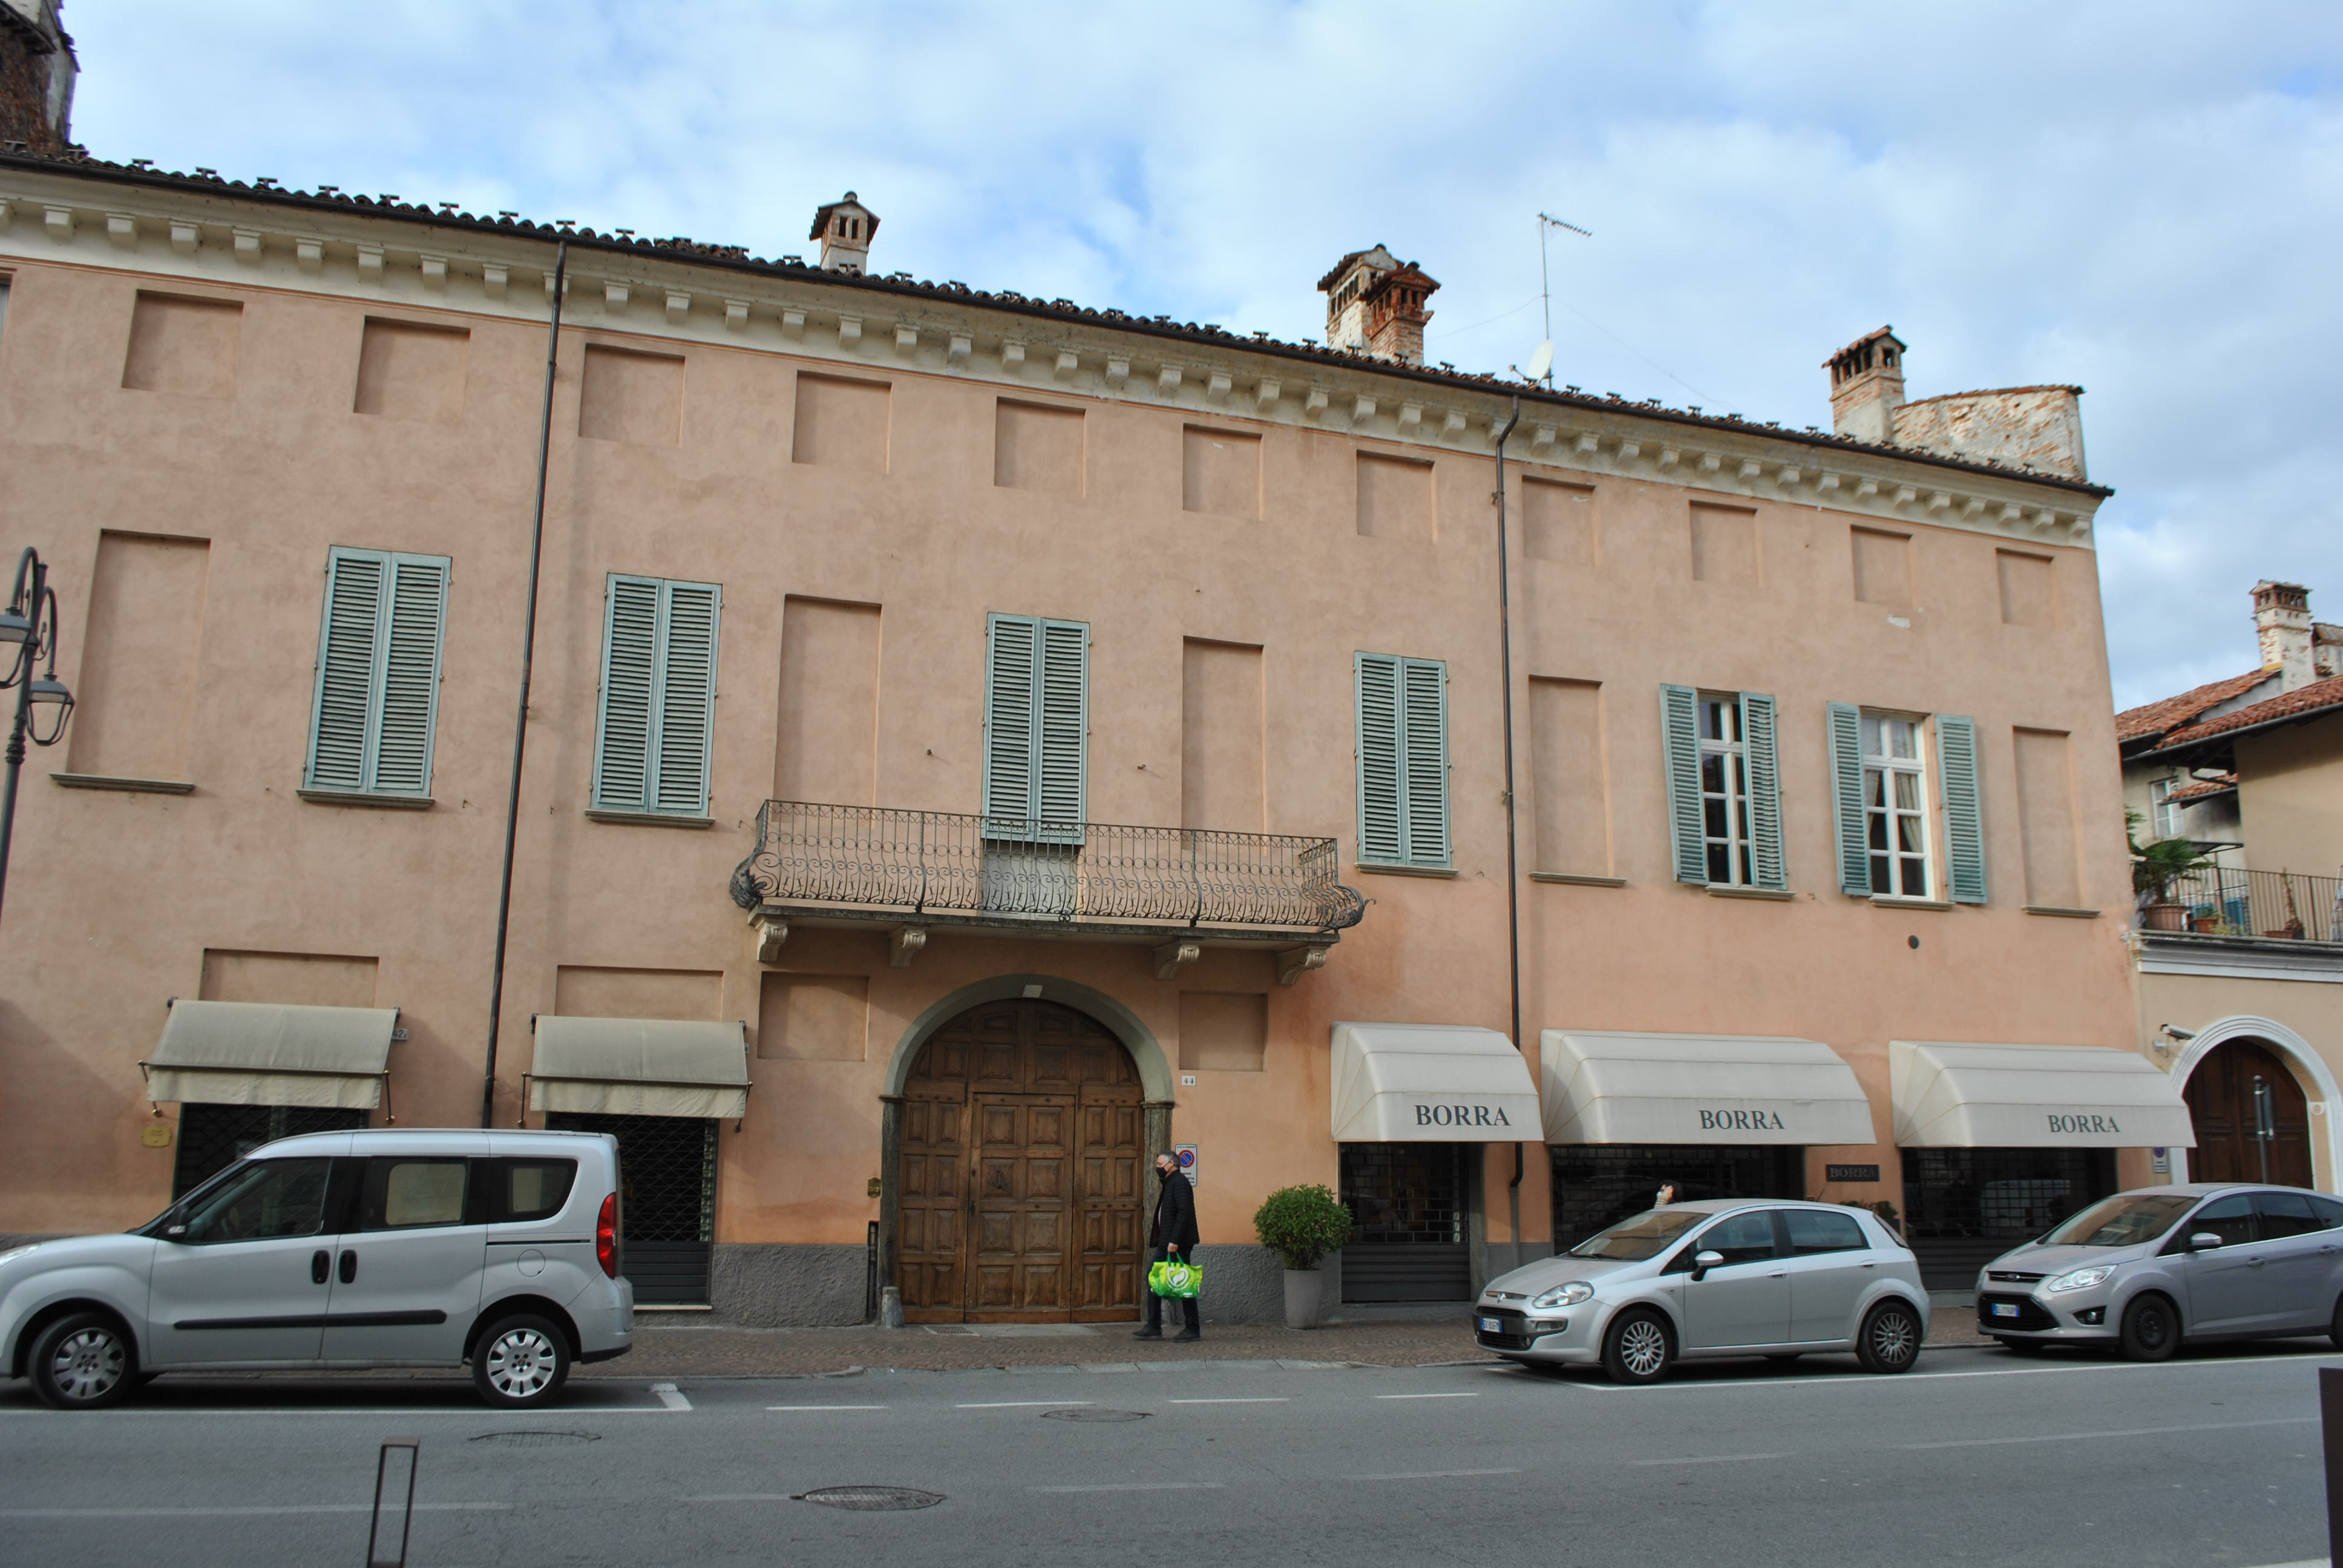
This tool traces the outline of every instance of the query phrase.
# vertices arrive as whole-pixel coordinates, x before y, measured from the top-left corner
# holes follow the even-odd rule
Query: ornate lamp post
[[[58,628],[56,600],[46,582],[47,568],[35,549],[26,548],[20,558],[9,607],[0,613],[0,660],[7,661],[7,674],[0,679],[0,690],[16,688],[18,698],[5,751],[5,794],[0,794],[0,898],[4,898],[20,772],[28,736],[35,744],[47,748],[61,739],[75,703],[70,690],[56,678],[55,667]],[[42,719],[49,721],[46,734],[41,730]]]

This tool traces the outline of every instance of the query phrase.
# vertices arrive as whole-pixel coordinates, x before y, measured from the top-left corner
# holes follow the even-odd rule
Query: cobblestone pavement
[[[1206,1325],[1200,1343],[1133,1340],[1128,1324],[987,1325],[980,1332],[956,1325],[911,1325],[895,1332],[868,1327],[817,1329],[756,1329],[639,1322],[631,1354],[575,1370],[579,1377],[818,1376],[866,1369],[955,1371],[1001,1368],[1242,1361],[1332,1363],[1404,1367],[1490,1359],[1475,1343],[1462,1314],[1452,1320],[1340,1323],[1304,1332],[1262,1324]],[[1966,1312],[1936,1308],[1928,1343],[1937,1347],[1983,1344]]]

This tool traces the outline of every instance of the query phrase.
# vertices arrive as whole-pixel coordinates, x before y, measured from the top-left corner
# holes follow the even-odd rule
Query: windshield
[[[1692,1210],[1654,1210],[1632,1216],[1572,1248],[1569,1256],[1640,1262],[1656,1256],[1697,1225],[1712,1217],[1707,1211]]]
[[[2169,1194],[2122,1195],[2107,1199],[2068,1218],[2042,1237],[2039,1244],[2117,1247],[2152,1241],[2165,1233],[2197,1201],[2190,1196]]]

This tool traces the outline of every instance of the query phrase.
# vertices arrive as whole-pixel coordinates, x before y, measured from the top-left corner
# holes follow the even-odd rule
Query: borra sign
[[[1698,1111],[1700,1128],[1704,1131],[1729,1130],[1745,1131],[1787,1130],[1778,1112],[1761,1110],[1704,1110]]]
[[[2120,1133],[2122,1130],[2113,1115],[2051,1112],[2046,1115],[2049,1131],[2055,1133],[2078,1134],[2083,1133]]]
[[[1444,1104],[1419,1104],[1414,1107],[1417,1126],[1510,1128],[1512,1124],[1503,1108],[1463,1103]]]

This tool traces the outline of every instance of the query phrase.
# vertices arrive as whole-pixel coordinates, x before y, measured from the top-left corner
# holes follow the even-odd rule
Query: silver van
[[[2130,1360],[2157,1361],[2168,1357],[2187,1340],[2323,1333],[2343,1348],[2343,1200],[2298,1189],[2232,1184],[2187,1184],[2130,1190],[2091,1205],[1985,1267],[1978,1278],[1978,1329],[2023,1353],[2060,1343],[2113,1346]]]
[[[1840,1206],[1779,1201],[1718,1200],[1672,1204],[1627,1218],[1560,1255],[1491,1280],[1473,1308],[1476,1342],[1503,1357],[1530,1364],[1601,1364],[1614,1382],[1658,1382],[1679,1358],[1760,1356],[1785,1362],[1810,1352],[1853,1352],[1868,1372],[1896,1373],[1911,1368],[1928,1332],[1928,1301],[1913,1252],[1873,1214]]]
[[[62,1239],[0,1253],[0,1358],[47,1403],[60,1409],[104,1408],[155,1375],[176,1371],[468,1366],[480,1398],[495,1407],[539,1408],[555,1401],[573,1363],[618,1357],[631,1347],[633,1290],[620,1271],[621,1222],[617,1143],[608,1134],[388,1129],[296,1136],[258,1148],[134,1232]]]

